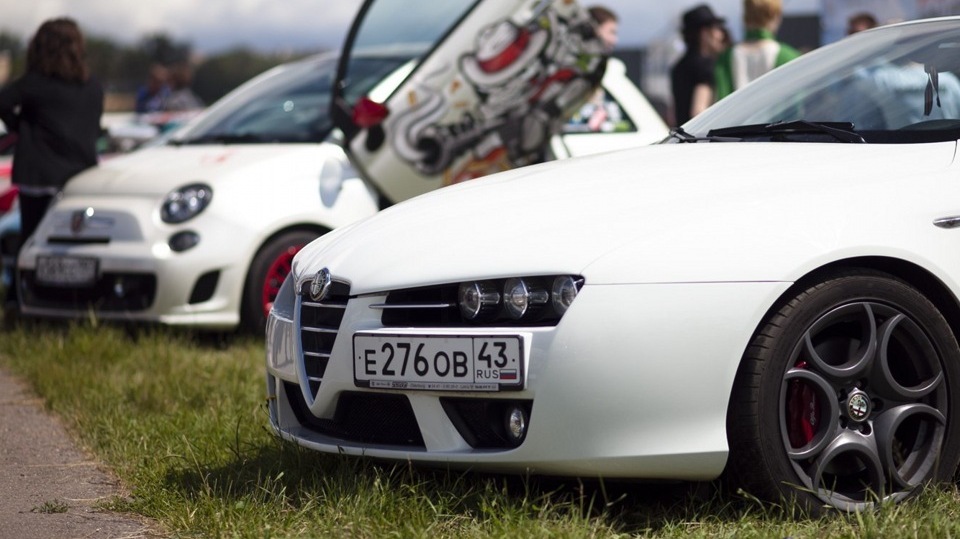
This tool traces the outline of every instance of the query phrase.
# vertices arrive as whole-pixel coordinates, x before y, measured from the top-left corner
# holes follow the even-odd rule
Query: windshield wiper
[[[711,132],[705,137],[698,136],[691,134],[683,129],[682,127],[677,127],[670,131],[669,136],[671,138],[675,138],[682,143],[693,143],[705,141],[710,142],[735,142],[741,140],[741,138],[720,136],[716,136]]]
[[[170,144],[178,146],[181,145],[207,144],[236,144],[249,143],[268,142],[268,140],[258,135],[246,133],[240,134],[210,134],[188,139],[171,140]]]
[[[795,121],[748,125],[714,129],[708,132],[708,136],[737,137],[802,134],[826,134],[841,142],[850,143],[866,143],[865,139],[854,130],[854,125],[849,122],[815,122],[803,120],[795,120]]]

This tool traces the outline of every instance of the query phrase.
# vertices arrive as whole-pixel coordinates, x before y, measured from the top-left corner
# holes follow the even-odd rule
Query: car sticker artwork
[[[445,64],[426,74],[407,92],[407,108],[393,119],[392,145],[397,154],[423,174],[430,176],[443,175],[443,184],[447,185],[544,160],[550,137],[560,132],[564,123],[595,90],[604,71],[606,59],[603,45],[595,33],[588,13],[576,3],[568,0],[539,1],[521,20],[503,19],[486,26],[475,38],[475,47],[460,57],[455,65]]]

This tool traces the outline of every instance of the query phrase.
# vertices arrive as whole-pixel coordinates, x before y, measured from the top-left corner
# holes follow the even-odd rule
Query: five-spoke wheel
[[[891,277],[868,274],[840,276],[806,289],[788,302],[762,326],[744,359],[731,403],[730,434],[732,458],[730,470],[742,486],[763,497],[798,500],[808,510],[824,506],[856,511],[882,500],[900,501],[926,482],[950,479],[958,461],[957,419],[951,412],[958,382],[957,344],[940,312],[916,290]]]

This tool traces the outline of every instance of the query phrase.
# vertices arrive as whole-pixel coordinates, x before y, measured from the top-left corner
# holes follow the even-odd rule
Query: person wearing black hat
[[[701,4],[684,13],[682,19],[682,33],[686,48],[685,54],[671,70],[671,80],[674,103],[674,112],[676,125],[681,125],[711,105],[714,100],[714,66],[715,60],[725,46],[723,25],[725,20],[717,16],[707,4]]]

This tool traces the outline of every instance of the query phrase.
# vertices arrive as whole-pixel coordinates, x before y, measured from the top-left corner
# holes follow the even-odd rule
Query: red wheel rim
[[[288,274],[290,273],[294,256],[306,245],[304,244],[300,244],[290,246],[272,261],[266,273],[262,289],[262,303],[264,316],[267,317],[278,294],[280,288]]]

